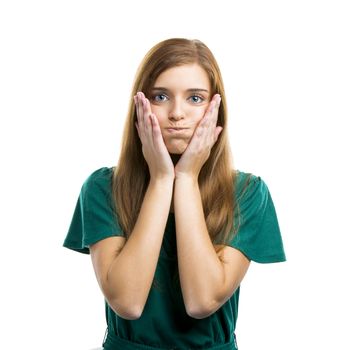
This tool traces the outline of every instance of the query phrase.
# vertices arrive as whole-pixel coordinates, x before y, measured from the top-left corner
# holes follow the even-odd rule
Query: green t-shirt
[[[115,313],[105,300],[105,311],[107,326],[105,337],[102,344],[105,350],[123,349],[127,350],[140,349],[148,350],[157,349],[201,349],[230,350],[237,349],[235,330],[238,312],[239,287],[225,304],[213,314],[203,319],[196,319],[187,315],[178,279],[172,278],[177,268],[175,218],[173,213],[169,213],[155,275],[158,284],[156,288],[152,287],[142,314],[140,318],[135,320],[126,320]],[[237,235],[227,244],[238,249],[251,260],[260,263],[282,262],[286,260],[282,239],[274,206],[268,187],[260,177],[253,175],[246,191],[240,196],[242,189],[249,174],[238,170],[237,197],[239,201],[239,211],[240,225]],[[125,236],[113,213],[114,208],[111,195],[112,176],[113,168],[104,167],[95,171],[87,178],[82,186],[81,190],[67,235],[64,241],[63,246],[79,252],[89,254],[89,245],[110,236]]]

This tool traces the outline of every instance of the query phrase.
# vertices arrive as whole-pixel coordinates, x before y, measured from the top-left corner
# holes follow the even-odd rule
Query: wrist
[[[173,186],[174,182],[174,177],[168,176],[163,176],[161,177],[151,177],[150,180],[150,184],[164,186]]]
[[[183,183],[187,183],[192,184],[194,185],[198,183],[198,177],[193,175],[187,174],[176,174],[175,179],[174,178],[175,183],[179,183],[179,182]]]

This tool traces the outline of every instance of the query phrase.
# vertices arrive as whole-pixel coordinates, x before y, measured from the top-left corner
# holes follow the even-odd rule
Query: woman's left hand
[[[175,178],[179,178],[182,176],[191,177],[197,180],[202,167],[209,157],[211,149],[217,140],[219,135],[223,129],[221,126],[216,126],[218,117],[218,113],[221,100],[220,95],[216,94],[213,97],[203,117],[197,126],[191,139],[186,149],[177,163],[175,167]]]

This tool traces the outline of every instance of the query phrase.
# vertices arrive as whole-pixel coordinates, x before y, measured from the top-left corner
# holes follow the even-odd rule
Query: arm
[[[100,241],[90,246],[90,252],[95,272],[100,286],[109,304],[116,313],[127,319],[137,319],[141,315],[149,293],[153,280],[159,255],[169,211],[172,195],[173,183],[173,179],[165,179],[163,180],[151,181],[145,194],[144,200],[136,223],[132,233],[126,242],[124,246],[120,245],[117,248],[117,239],[121,237],[112,237],[114,241],[106,239]],[[112,241],[115,245],[111,246]]]
[[[179,273],[182,291],[187,312],[191,317],[198,318],[202,318],[207,317],[218,309],[230,298],[241,282],[249,266],[250,261],[239,251],[233,247],[226,246],[221,254],[218,256],[212,243],[206,226],[198,183],[197,180],[189,176],[183,176],[175,180],[174,197],[174,202]]]

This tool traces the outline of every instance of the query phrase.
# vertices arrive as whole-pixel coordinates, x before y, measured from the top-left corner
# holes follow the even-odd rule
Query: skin
[[[197,64],[191,64],[171,68],[160,74],[156,80],[153,88],[167,88],[153,91],[149,101],[142,92],[138,92],[134,98],[136,106],[138,120],[136,127],[143,146],[143,154],[148,164],[151,176],[155,179],[170,178],[177,179],[182,176],[187,176],[197,180],[201,168],[208,158],[212,147],[223,128],[216,125],[221,97],[216,93],[210,101],[210,84],[208,76],[204,69]],[[188,129],[180,133],[172,133],[166,130],[170,127],[187,127]],[[189,92],[188,89],[202,89],[208,91]]]
[[[137,112],[137,120],[136,127],[142,143],[142,151],[149,167],[152,184],[161,184],[162,192],[172,186],[172,195],[170,211],[175,213],[178,264],[181,287],[187,312],[191,317],[198,318],[208,317],[223,305],[239,286],[248,268],[250,262],[239,250],[226,245],[219,255],[216,251],[219,245],[213,245],[206,225],[198,182],[199,173],[219,135],[223,128],[216,125],[221,98],[217,93],[210,99],[211,94],[209,80],[205,71],[197,63],[171,68],[162,73],[155,82],[154,87],[166,88],[166,91],[155,91],[148,100],[142,92],[138,92],[134,98]],[[166,129],[173,126],[189,128],[181,133],[171,133]],[[204,99],[197,98],[193,92],[187,92],[192,88],[208,90],[200,94]],[[188,239],[190,233],[192,239]]]
[[[170,199],[175,210],[176,236],[179,275],[184,302],[188,316],[199,319],[210,316],[229,299],[240,284],[248,268],[250,262],[239,250],[225,245],[220,255],[216,250],[219,246],[212,244],[206,225],[198,182],[198,175],[222,129],[216,126],[220,98],[215,94],[210,101],[209,81],[205,71],[197,65],[186,65],[167,70],[158,77],[155,86],[167,87],[166,97],[152,94],[151,102],[139,91],[135,97],[137,120],[136,127],[142,143],[142,151],[149,167],[151,178],[140,212],[139,216],[129,240],[122,237],[111,237],[101,240],[89,247],[96,275],[106,298],[116,313],[127,319],[137,319],[141,316],[149,294],[157,264],[168,216]],[[203,88],[209,91],[203,100],[193,97],[193,93],[186,92],[190,88]],[[170,126],[185,126],[190,129],[178,134],[170,133],[165,129]]]

